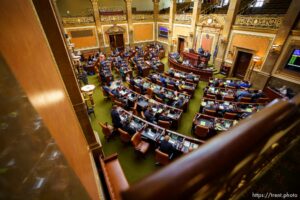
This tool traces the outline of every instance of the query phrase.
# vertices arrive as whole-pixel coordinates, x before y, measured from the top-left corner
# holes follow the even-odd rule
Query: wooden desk
[[[194,126],[199,125],[207,127],[213,132],[215,133],[225,131],[232,127],[238,123],[236,120],[232,120],[228,119],[215,117],[199,113],[197,113],[194,118],[193,121],[193,127],[196,127]]]
[[[200,80],[200,76],[198,75],[193,74],[185,72],[171,68],[166,72],[164,72],[165,75],[176,79],[179,80],[183,80],[189,82],[193,82],[197,85],[198,84]],[[188,76],[190,76],[193,78],[188,78]]]
[[[175,69],[178,70],[189,73],[192,72],[195,74],[200,76],[200,80],[204,81],[208,81],[212,76],[213,78],[213,71],[211,70],[204,70],[193,67],[185,66],[179,63],[173,59],[169,56],[169,65],[170,67]]]
[[[185,92],[184,91],[191,95],[191,97],[192,97],[196,88],[196,85],[194,83],[184,82],[184,84],[182,80],[180,80],[174,79],[170,77],[166,76],[165,76],[162,74],[151,74],[147,77],[147,81],[148,80],[154,83],[158,84],[162,86],[165,86],[160,82],[160,78],[163,77],[165,79],[166,83],[171,85],[174,86],[174,90],[181,92]],[[175,83],[176,83],[177,87],[176,87],[172,84],[169,83],[172,81]]]
[[[137,103],[137,111],[139,112],[144,111],[148,106],[149,108],[149,105],[153,112],[157,114],[157,116],[160,115],[165,115],[169,117],[172,121],[172,127],[177,128],[183,112],[182,109],[179,109],[159,102],[145,96],[137,93],[121,84],[116,82],[116,81],[111,84],[110,89],[117,89],[119,92],[119,96],[114,98],[116,98],[121,102],[128,105],[130,100],[130,108],[131,110],[135,103]],[[161,109],[156,109],[159,108]]]
[[[169,141],[173,146],[176,149],[182,153],[187,153],[189,152],[189,148],[195,149],[199,148],[199,146],[205,143],[204,141],[196,139],[196,138],[189,137],[173,131],[167,130],[161,127],[146,121],[131,113],[127,111],[120,107],[118,107],[118,111],[120,115],[121,119],[121,123],[128,122],[129,122],[130,126],[136,130],[136,131],[140,131],[143,139],[145,140],[149,140],[153,142],[158,146],[158,145],[163,139],[165,134],[170,136],[170,140]]]
[[[249,115],[262,109],[265,105],[265,103],[249,103],[235,102],[231,102],[220,100],[214,100],[208,99],[204,97],[202,99],[199,111],[199,113],[204,113],[204,108],[211,110],[215,110],[218,117],[223,117],[223,113],[230,105],[234,108],[230,109],[235,113],[238,113],[239,116],[237,116],[241,119],[248,116]]]

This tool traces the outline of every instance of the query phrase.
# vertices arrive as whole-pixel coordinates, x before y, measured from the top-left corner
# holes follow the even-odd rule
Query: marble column
[[[229,6],[227,13],[225,24],[220,37],[220,41],[218,45],[218,53],[215,62],[215,66],[218,70],[224,61],[225,54],[228,43],[229,37],[231,30],[233,22],[234,23],[237,13],[238,12],[241,0],[231,0]]]
[[[157,29],[157,23],[159,15],[159,4],[160,0],[152,0],[153,2],[153,10],[154,20],[154,24],[155,28],[154,26],[155,31],[154,34],[155,32],[154,40],[157,41],[158,30]]]
[[[127,16],[128,26],[129,34],[128,32],[129,36],[129,44],[131,47],[134,43],[133,36],[133,29],[132,14],[132,0],[125,0],[126,4]]]
[[[169,53],[172,52],[173,48],[172,49],[173,45],[172,43],[173,33],[173,25],[175,20],[176,10],[176,0],[170,0],[170,5],[169,22],[168,39],[168,43],[169,47],[168,49]]]
[[[297,20],[297,17],[300,11],[300,5],[299,0],[293,0],[290,5],[281,25],[278,30],[276,35],[273,41],[272,47],[271,49],[266,56],[265,61],[260,72],[253,74],[250,81],[253,82],[253,85],[258,88],[259,88],[263,89],[270,77],[274,67],[280,55],[283,46],[288,38],[289,34],[293,27],[294,22]]]
[[[189,48],[193,48],[195,46],[196,28],[199,18],[201,10],[201,1],[199,0],[194,0],[194,4],[191,23],[190,37],[190,41],[188,45]]]
[[[102,30],[101,26],[101,22],[100,18],[99,9],[98,0],[91,0],[91,1],[93,8],[93,13],[96,26],[97,35],[99,46],[99,48],[104,48],[104,43]]]

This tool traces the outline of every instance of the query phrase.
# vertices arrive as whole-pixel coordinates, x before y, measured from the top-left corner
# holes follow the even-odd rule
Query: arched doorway
[[[109,37],[109,42],[111,50],[115,50],[117,47],[120,50],[124,50],[124,34],[125,30],[122,27],[115,25],[114,26],[110,28],[106,31],[106,35],[107,33]]]

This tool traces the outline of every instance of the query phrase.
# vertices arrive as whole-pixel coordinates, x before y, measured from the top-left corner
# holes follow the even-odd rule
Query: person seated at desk
[[[128,133],[129,135],[133,136],[136,132],[136,130],[130,126],[130,120],[127,120],[124,124],[122,128],[122,129]]]
[[[206,64],[202,61],[198,66],[198,68],[205,68],[206,66]]]
[[[183,65],[189,66],[190,64],[189,60],[185,60],[182,62],[182,66]]]
[[[170,143],[169,142],[170,136],[166,135],[165,137],[164,135],[164,140],[161,141],[159,149],[161,151],[164,153],[168,154],[169,158],[171,159],[173,156],[174,152],[174,148],[172,144]]]
[[[119,90],[120,89],[116,88],[112,90],[111,89],[111,93],[116,97],[119,97],[120,93],[119,94]]]
[[[163,87],[167,87],[166,79],[162,76],[160,76],[160,79],[159,77],[161,84],[162,82]]]
[[[250,88],[251,86],[251,84],[249,82],[241,81],[238,85],[239,88],[243,87],[244,88]]]
[[[177,108],[181,108],[185,102],[183,97],[181,96],[178,98],[179,99],[173,102],[173,106]]]
[[[171,68],[168,70],[168,74],[172,77],[174,77],[174,72],[172,68]]]
[[[194,80],[194,76],[192,72],[191,72],[187,74],[186,78],[193,81]]]
[[[237,99],[239,100],[243,97],[251,97],[253,96],[249,93],[248,89],[244,89],[246,90],[238,90],[236,93]]]
[[[261,98],[266,97],[262,91],[263,90],[254,90],[252,96],[252,102],[254,102],[258,99]]]
[[[145,112],[144,113],[146,120],[152,123],[155,123],[156,125],[156,119],[153,112],[151,108],[147,108]]]
[[[234,108],[234,106],[230,104],[231,105],[226,106],[222,111],[221,109],[221,112],[222,115],[223,117],[226,112],[231,113],[235,113],[236,111]]]
[[[165,96],[164,92],[165,94],[165,90],[162,86],[161,89],[156,95],[163,100],[164,100],[166,96]]]
[[[210,60],[211,54],[210,55],[209,51],[205,51],[203,55],[205,57],[209,60]]]
[[[141,65],[139,63],[137,66],[138,72],[138,76],[143,76],[143,69]]]
[[[231,87],[238,87],[238,84],[235,82],[237,81],[231,80],[230,81],[227,85]]]
[[[198,50],[198,54],[200,54],[202,56],[204,53],[204,51],[202,47],[201,46]]]
[[[117,107],[115,104],[112,108],[111,113],[112,122],[114,127],[117,128],[122,128],[121,118],[120,117],[119,113],[117,109]]]

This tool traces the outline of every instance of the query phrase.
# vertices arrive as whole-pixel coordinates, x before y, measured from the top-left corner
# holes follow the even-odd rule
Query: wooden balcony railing
[[[238,125],[210,140],[199,149],[187,155],[182,157],[148,177],[137,183],[131,186],[128,190],[123,192],[122,196],[124,200],[135,199],[145,200],[160,199],[235,199],[262,173],[266,170],[271,163],[290,145],[299,138],[300,126],[300,94],[290,101],[282,100],[275,100],[272,102],[261,111],[254,114],[246,119],[241,121]]]

